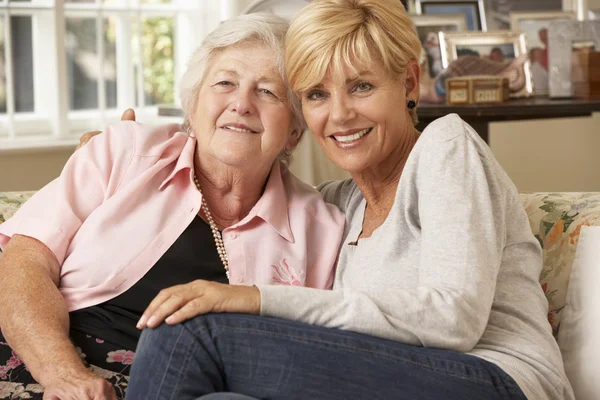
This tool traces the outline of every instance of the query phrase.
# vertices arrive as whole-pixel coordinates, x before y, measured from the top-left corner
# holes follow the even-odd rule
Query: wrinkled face
[[[350,173],[360,173],[368,168],[376,168],[391,157],[405,141],[409,132],[413,132],[412,120],[406,106],[408,98],[417,99],[418,83],[406,72],[396,79],[390,79],[380,63],[374,62],[370,68],[356,75],[348,69],[345,78],[345,82],[336,82],[329,75],[319,84],[301,93],[303,113],[309,128],[319,144],[330,160]],[[411,88],[407,91],[406,84],[412,78]]]
[[[276,56],[272,50],[265,46],[249,43],[242,43],[223,50],[215,56],[206,74],[200,89],[195,111],[190,120],[194,131],[198,139],[198,151],[201,157],[209,157],[230,166],[248,169],[258,167],[268,168],[291,139],[293,118],[287,99],[287,90],[283,80],[273,63]]]

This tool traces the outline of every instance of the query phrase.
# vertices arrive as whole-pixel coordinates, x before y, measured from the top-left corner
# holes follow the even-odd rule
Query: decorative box
[[[465,76],[446,79],[446,100],[447,104],[459,105],[466,104],[500,103],[508,100],[510,92],[508,78],[493,76]]]
[[[600,97],[600,52],[594,51],[589,47],[574,50],[572,57],[572,74],[573,96],[576,98],[595,98]]]

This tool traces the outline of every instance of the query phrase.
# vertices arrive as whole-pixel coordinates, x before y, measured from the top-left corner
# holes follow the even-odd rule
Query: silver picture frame
[[[581,43],[588,43],[593,45],[596,49],[600,49],[600,20],[592,21],[555,21],[551,22],[548,30],[550,75],[549,92],[551,98],[568,98],[573,96],[572,71],[572,60],[573,50],[576,44]]]
[[[548,48],[548,27],[551,22],[559,20],[572,21],[576,20],[577,16],[575,12],[567,11],[544,11],[540,12],[512,12],[509,14],[510,22],[510,29],[513,31],[521,31],[525,33],[526,42],[533,85],[533,91],[535,95],[547,95],[549,92],[549,71]]]
[[[443,31],[450,32],[463,32],[467,30],[467,20],[465,14],[428,15],[420,15],[410,14],[412,19],[418,36],[421,42],[423,50],[423,62],[427,62],[427,69],[432,78],[436,76],[443,71],[442,56],[440,45],[439,33]]]

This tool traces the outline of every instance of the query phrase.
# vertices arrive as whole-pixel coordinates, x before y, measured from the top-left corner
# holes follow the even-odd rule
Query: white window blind
[[[222,16],[222,2],[216,0],[0,0],[0,150],[39,147],[71,146],[83,132],[102,128],[108,123],[118,120],[124,108],[134,107],[141,121],[156,122],[158,105],[177,102],[177,88],[188,58],[192,51],[219,22]]]

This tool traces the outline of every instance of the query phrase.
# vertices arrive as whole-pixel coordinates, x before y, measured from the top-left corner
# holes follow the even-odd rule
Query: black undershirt
[[[118,296],[102,304],[70,312],[70,324],[72,330],[96,337],[129,350],[135,350],[141,333],[135,326],[144,311],[160,290],[176,285],[183,284],[199,279],[228,283],[223,264],[219,259],[210,226],[197,215],[192,222],[167,251],[148,272],[130,289]]]

